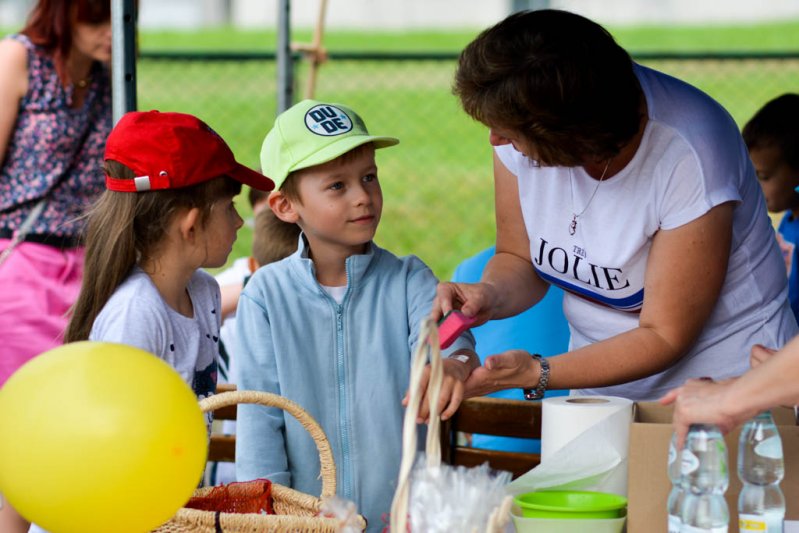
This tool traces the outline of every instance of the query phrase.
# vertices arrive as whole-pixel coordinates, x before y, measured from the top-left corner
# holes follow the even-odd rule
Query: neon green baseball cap
[[[340,104],[326,103],[314,100],[306,99],[296,104],[278,116],[273,127],[265,137],[260,154],[262,173],[274,181],[277,190],[291,172],[328,162],[361,145],[372,142],[377,149],[399,144],[399,140],[393,137],[370,135],[361,117],[350,108]]]

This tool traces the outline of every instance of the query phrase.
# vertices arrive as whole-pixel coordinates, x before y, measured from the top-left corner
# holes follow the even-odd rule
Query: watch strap
[[[535,400],[542,399],[544,396],[549,384],[550,371],[549,362],[539,354],[530,353],[531,357],[539,363],[540,369],[539,380],[537,386],[534,388],[523,388],[524,398],[527,400]]]

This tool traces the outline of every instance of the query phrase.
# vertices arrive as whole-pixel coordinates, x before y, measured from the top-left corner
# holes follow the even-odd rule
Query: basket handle
[[[431,368],[428,385],[429,417],[426,445],[426,456],[427,468],[434,468],[439,466],[441,462],[440,433],[440,415],[437,404],[443,378],[443,374],[437,325],[427,317],[421,324],[418,341],[411,364],[409,402],[403,419],[403,439],[399,478],[391,509],[390,528],[392,532],[407,532],[407,518],[410,483],[410,475],[417,449],[417,419],[421,402],[420,391],[420,380],[429,359]]]
[[[239,404],[256,404],[268,407],[280,408],[291,414],[306,429],[313,439],[318,449],[320,461],[322,484],[321,497],[329,497],[335,495],[336,489],[336,473],[334,460],[329,442],[324,432],[316,420],[306,411],[296,403],[279,395],[260,391],[252,391],[247,390],[226,392],[212,395],[201,400],[199,404],[203,412],[213,411],[220,408],[232,406]]]

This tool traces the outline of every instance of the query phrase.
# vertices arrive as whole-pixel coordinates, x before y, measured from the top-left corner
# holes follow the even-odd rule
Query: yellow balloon
[[[165,522],[188,500],[201,478],[207,455],[206,425],[193,391],[167,363],[145,351],[125,345],[87,341],[65,345],[49,351],[33,359],[17,371],[0,390],[0,491],[21,515],[53,533],[146,532]]]

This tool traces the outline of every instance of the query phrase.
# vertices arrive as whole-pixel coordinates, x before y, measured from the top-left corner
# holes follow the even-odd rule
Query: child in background
[[[229,316],[234,315],[244,280],[251,274],[250,260],[252,256],[236,258],[231,266],[215,275],[216,279],[220,286],[222,297],[222,314],[223,322]],[[254,227],[254,220],[261,211],[268,208],[268,192],[249,187],[247,196],[254,217],[244,223]]]
[[[268,207],[258,211],[255,217],[252,246],[252,255],[242,259],[247,262],[247,274],[243,279],[239,292],[248,282],[252,274],[261,266],[283,259],[295,251],[300,229],[296,224],[286,224],[278,219]],[[234,350],[235,342],[235,325],[236,317],[233,313],[224,318],[220,332],[220,374],[219,379],[220,383],[228,381],[223,381],[222,366],[226,363],[229,374],[224,377],[236,375],[237,364]],[[211,462],[206,472],[208,486],[229,483],[235,481],[235,464],[228,462]],[[236,421],[226,420],[222,422],[221,433],[228,435],[235,435]]]
[[[375,159],[375,149],[398,144],[398,139],[370,135],[360,117],[346,106],[304,100],[281,114],[264,140],[261,154],[263,171],[279,186],[269,197],[270,208],[281,221],[301,228],[301,236],[292,242],[296,250],[289,258],[257,269],[240,297],[236,323],[238,382],[242,389],[273,392],[296,402],[318,421],[330,441],[336,466],[338,495],[353,502],[369,523],[369,531],[381,531],[384,525],[380,517],[389,512],[398,476],[402,442],[403,397],[409,385],[410,358],[415,347],[421,321],[430,314],[437,281],[431,270],[415,256],[397,257],[372,242],[382,213],[383,200]],[[320,467],[316,446],[306,430],[283,410],[243,405],[238,409],[236,471],[239,481],[265,477],[305,493],[321,494]],[[462,399],[463,383],[480,361],[473,350],[473,337],[467,331],[445,352],[444,381],[438,403],[444,420],[453,414]]]
[[[799,238],[799,195],[795,189],[799,184],[799,94],[786,93],[768,102],[754,115],[744,127],[742,133],[754,166],[770,212],[775,213],[785,212],[777,228],[777,237],[784,255],[789,279],[789,300],[795,316],[799,321],[799,258],[797,254],[797,245]]]
[[[235,312],[243,285],[255,269],[252,266],[252,255],[235,259],[231,265],[214,276],[220,287],[221,295],[221,308],[222,324],[220,332],[220,338],[224,339],[226,331],[230,331],[235,320]],[[268,192],[253,188],[249,188],[247,196],[254,217],[244,222],[254,227],[254,218],[266,208],[268,211]],[[231,383],[230,355],[224,344],[220,342],[220,355],[218,369],[219,383]]]
[[[191,115],[151,111],[126,113],[108,136],[105,153],[106,190],[89,214],[85,278],[65,336],[68,343],[87,339],[129,344],[153,353],[174,367],[200,398],[213,394],[216,386],[219,330],[221,317],[219,287],[212,277],[201,269],[224,266],[242,222],[232,200],[240,192],[242,183],[268,191],[274,186],[270,180],[238,163],[226,143],[202,121]]]

